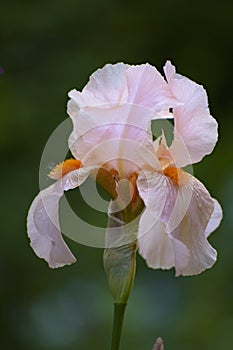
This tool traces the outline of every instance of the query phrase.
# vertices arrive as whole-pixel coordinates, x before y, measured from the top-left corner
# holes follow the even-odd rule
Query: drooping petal
[[[83,183],[93,169],[93,167],[88,167],[82,168],[70,172],[50,186],[39,193],[34,200],[29,210],[27,221],[27,225],[28,235],[30,239],[30,243],[33,249],[38,256],[46,260],[51,268],[55,268],[74,263],[76,260],[64,241],[61,234],[58,213],[59,201],[65,190],[77,187]]]
[[[174,140],[170,148],[170,151],[175,159],[177,166],[182,167],[192,163],[198,162],[206,155],[211,153],[217,141],[217,122],[210,114],[208,106],[207,94],[203,87],[183,76],[176,74],[174,66],[169,62],[167,62],[164,69],[167,80],[172,93],[183,105],[178,106],[174,106],[173,111],[174,119],[175,123],[174,128]]]
[[[63,189],[61,185],[61,181],[58,182],[41,191],[34,200],[30,208],[28,215],[27,224],[28,234],[31,242],[30,243],[32,248],[39,257],[46,260],[51,268],[55,268],[74,263],[76,260],[64,241],[61,235],[58,217],[58,207],[59,201],[63,194]]]
[[[216,260],[216,252],[206,239],[206,234],[205,232],[214,210],[214,201],[202,183],[190,176],[190,181],[184,185],[178,187],[176,198],[172,200],[173,204],[173,208],[169,215],[169,211],[163,213],[163,221],[167,223],[166,230],[174,239],[183,243],[188,249],[190,254],[188,262],[185,266],[181,260],[181,264],[176,264],[176,275],[191,275],[198,274],[208,268],[212,267]]]
[[[162,173],[151,171],[147,171],[139,172],[137,180],[137,186],[140,196],[144,202],[145,206],[153,212],[154,218],[160,221],[162,213],[164,209],[168,192],[167,181],[166,177],[161,174]]]
[[[154,213],[152,213],[150,209],[146,209],[143,213],[140,220],[139,227],[138,240],[139,252],[142,257],[146,260],[148,266],[155,269],[161,268],[164,269],[169,269],[173,267],[175,263],[174,251],[172,241],[168,234],[166,232],[165,224],[160,221],[155,220]]]
[[[214,203],[214,209],[212,213],[211,217],[206,228],[205,233],[206,237],[208,237],[211,233],[217,229],[220,224],[223,215],[221,206],[220,205],[216,199],[213,199]]]
[[[155,269],[161,268],[164,269],[169,269],[173,267],[184,266],[188,263],[190,253],[188,248],[179,240],[177,240],[170,235],[166,231],[166,225],[161,221],[155,219],[154,214],[150,209],[146,209],[142,215],[139,226],[139,236],[138,240],[139,252],[142,257],[146,260],[148,266]]]
[[[137,184],[139,193],[145,204],[146,208],[143,214],[142,214],[139,226],[139,239],[138,241],[140,254],[145,258],[149,267],[156,268],[162,268],[166,269],[178,266],[187,264],[189,254],[189,250],[181,241],[176,239],[169,234],[166,229],[168,220],[172,211],[174,202],[173,197],[176,198],[177,194],[177,188],[168,177],[158,172],[148,172],[144,171],[144,173],[139,173]]]
[[[216,252],[211,246],[206,238],[208,232],[216,228],[220,221],[221,213],[220,207],[211,197],[207,190],[197,179],[186,173],[182,172],[180,176],[174,176],[171,169],[163,174],[150,172],[146,177],[140,174],[137,182],[139,193],[145,204],[146,210],[142,215],[139,227],[139,245],[141,254],[146,260],[150,266],[167,268],[173,264],[176,270],[176,275],[191,275],[198,274],[213,265],[216,260]],[[168,260],[168,250],[173,258]],[[153,242],[157,242],[157,246],[153,246]],[[159,238],[161,241],[161,245],[158,244]],[[163,252],[164,247],[166,254]]]
[[[82,167],[76,170],[72,171],[63,177],[62,180],[63,190],[66,191],[78,187],[83,183],[85,182],[89,175],[95,171],[96,170],[100,168],[98,165],[94,165],[92,166],[88,166]]]

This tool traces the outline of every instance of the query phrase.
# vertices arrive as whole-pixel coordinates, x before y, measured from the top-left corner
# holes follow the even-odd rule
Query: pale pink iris
[[[165,66],[166,82],[155,68],[148,64],[136,66],[131,66],[121,63],[114,65],[107,65],[93,74],[82,92],[72,90],[69,94],[68,112],[73,122],[73,130],[69,139],[69,147],[76,160],[71,161],[55,168],[51,177],[57,180],[54,184],[39,193],[33,202],[28,214],[28,232],[32,247],[38,256],[45,259],[52,268],[72,263],[76,260],[62,238],[59,227],[58,209],[59,201],[65,191],[81,185],[93,171],[100,169],[108,169],[112,182],[116,184],[123,179],[131,179],[134,174],[136,195],[142,197],[145,207],[139,222],[138,242],[139,252],[146,260],[149,266],[155,268],[168,268],[175,267],[177,275],[181,274],[186,275],[197,274],[213,265],[216,259],[216,253],[207,240],[208,235],[219,225],[222,215],[220,206],[216,200],[212,199],[205,187],[196,179],[179,168],[199,161],[207,154],[211,153],[217,140],[217,122],[210,116],[205,89],[186,78],[175,74],[175,70],[169,61]],[[164,134],[153,143],[150,127],[153,119],[166,118],[171,108],[174,119],[174,140],[168,148]]]

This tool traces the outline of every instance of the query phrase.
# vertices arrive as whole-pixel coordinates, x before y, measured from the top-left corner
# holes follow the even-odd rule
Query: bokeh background
[[[151,63],[161,71],[166,59],[171,59],[179,72],[204,85],[208,92],[211,111],[219,123],[220,140],[213,154],[194,167],[195,175],[203,181],[214,196],[222,203],[224,210],[224,219],[221,226],[209,239],[219,253],[219,260],[212,269],[196,277],[174,278],[174,271],[154,271],[147,268],[143,260],[138,256],[136,281],[127,309],[122,342],[122,350],[151,350],[155,338],[160,335],[165,339],[165,350],[207,350],[232,349],[233,337],[233,237],[232,233],[233,217],[233,161],[233,133],[232,63],[233,59],[233,6],[231,1],[197,1],[189,3],[184,0],[175,1],[79,0],[62,0],[20,1],[1,1],[0,14],[0,149],[1,156],[0,239],[0,348],[4,350],[65,350],[110,349],[112,314],[112,299],[109,292],[102,265],[102,249],[96,249],[80,245],[67,239],[69,245],[79,261],[75,265],[58,270],[50,270],[44,262],[36,257],[29,246],[25,225],[28,207],[39,189],[38,172],[41,154],[48,138],[52,132],[66,117],[67,92],[72,88],[82,89],[92,71],[108,62]]]

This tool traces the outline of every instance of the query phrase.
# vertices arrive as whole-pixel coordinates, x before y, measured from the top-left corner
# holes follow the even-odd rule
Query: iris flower
[[[63,239],[60,231],[58,211],[60,199],[65,191],[78,187],[93,173],[97,174],[97,181],[105,188],[112,198],[110,206],[124,196],[122,182],[126,179],[130,184],[130,204],[134,211],[138,203],[142,203],[143,208],[139,218],[137,241],[139,252],[146,261],[149,267],[168,269],[174,267],[177,275],[195,275],[212,266],[216,260],[216,252],[206,239],[218,226],[222,217],[222,211],[219,204],[209,193],[202,183],[182,168],[198,162],[206,155],[211,153],[217,141],[217,124],[214,118],[210,115],[206,93],[203,87],[183,76],[176,74],[174,66],[168,61],[164,68],[166,81],[155,68],[148,64],[133,66],[121,63],[113,65],[108,64],[94,73],[87,84],[81,92],[73,90],[69,93],[68,113],[73,123],[73,130],[68,141],[70,149],[74,157],[57,165],[49,175],[56,182],[40,192],[34,200],[29,210],[27,225],[31,245],[37,255],[47,261],[50,267],[54,268],[74,263],[76,260]],[[173,141],[169,147],[164,133],[153,142],[151,127],[151,120],[168,118],[174,119]]]

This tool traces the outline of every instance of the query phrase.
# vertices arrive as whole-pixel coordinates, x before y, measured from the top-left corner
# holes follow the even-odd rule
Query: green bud
[[[108,280],[110,290],[114,298],[115,303],[127,303],[134,281],[135,274],[136,268],[136,262],[137,240],[136,241],[138,226],[138,219],[136,219],[132,222],[126,225],[121,221],[119,217],[115,217],[111,215],[109,218],[108,228],[113,228],[113,234],[110,235],[111,239],[111,243],[114,243],[113,238],[115,234],[115,243],[118,244],[107,245],[111,248],[106,248],[104,254],[104,264],[105,270]]]
[[[106,273],[108,280],[110,290],[114,298],[115,303],[126,303],[129,297],[134,281],[135,274],[136,268],[136,252],[137,246],[136,241],[123,246],[113,248],[109,248],[105,249],[104,256],[104,265]]]

